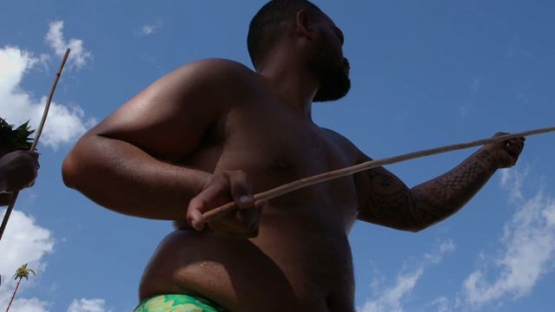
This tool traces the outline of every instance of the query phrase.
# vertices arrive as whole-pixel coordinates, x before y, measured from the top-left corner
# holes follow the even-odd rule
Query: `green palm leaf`
[[[4,148],[13,149],[21,149],[26,150],[30,149],[32,144],[30,136],[36,130],[31,130],[28,124],[29,121],[26,122],[14,129],[14,126],[8,123],[2,118],[0,118],[0,147]]]
[[[14,275],[14,280],[25,278],[27,281],[30,273],[31,273],[34,275],[35,275],[35,271],[26,267],[29,264],[25,264],[20,267],[19,267]]]

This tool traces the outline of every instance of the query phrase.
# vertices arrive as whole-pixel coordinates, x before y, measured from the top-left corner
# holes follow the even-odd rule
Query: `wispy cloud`
[[[435,312],[451,312],[452,310],[450,302],[448,298],[446,297],[441,297],[431,302],[430,306],[433,307]],[[433,311],[430,309],[428,309],[428,311]]]
[[[505,225],[501,243],[502,247],[500,254],[484,264],[469,275],[463,284],[463,303],[472,307],[478,307],[490,304],[502,304],[504,300],[514,300],[529,294],[540,279],[554,268],[555,262],[555,199],[540,189],[534,196],[526,198],[523,194],[521,188],[526,177],[527,169],[524,173],[513,170],[502,175],[502,183],[511,190],[511,203],[518,205],[518,209],[509,222]]]
[[[530,167],[524,163],[523,169],[519,170],[513,169],[505,169],[501,170],[500,183],[501,188],[505,189],[509,194],[509,201],[516,204],[521,204],[525,200],[522,189],[524,185],[526,178],[530,172]]]
[[[45,94],[38,99],[33,97],[33,93],[22,88],[21,83],[26,75],[30,73],[34,66],[41,63],[46,58],[36,57],[32,53],[16,47],[7,46],[0,49],[0,91],[0,110],[3,116],[9,123],[17,125],[29,120],[32,128],[36,129],[42,116],[47,98]],[[65,105],[53,102],[51,106],[46,125],[40,143],[55,149],[61,144],[68,143],[85,132],[87,127],[92,126],[96,121],[90,118],[86,118],[83,110],[78,105]]]
[[[67,48],[70,48],[71,50],[68,60],[68,64],[79,69],[86,65],[88,61],[92,58],[92,53],[85,49],[83,40],[73,38],[68,41],[65,41],[63,33],[64,21],[55,21],[49,24],[49,30],[46,36],[46,41],[54,51],[56,55],[62,57],[65,53]]]
[[[161,26],[162,28],[162,23],[160,22],[156,22],[158,23],[152,23],[146,24],[141,27],[139,31],[138,31],[135,33],[139,36],[148,36],[154,34]]]
[[[399,312],[404,311],[404,302],[410,297],[411,293],[415,288],[419,279],[423,276],[427,266],[434,264],[438,264],[442,261],[445,254],[455,249],[455,245],[450,239],[441,244],[437,249],[432,252],[424,254],[421,260],[418,264],[409,268],[405,268],[397,275],[395,283],[391,286],[384,288],[380,293],[379,291],[369,299],[358,312],[373,312],[394,311]],[[379,289],[379,281],[373,281],[374,289]]]
[[[10,308],[9,312],[45,312],[49,311],[50,303],[46,302],[47,301],[42,301],[36,298],[27,299],[25,298],[16,298],[13,302]],[[5,304],[0,303],[0,307],[6,307],[8,303],[7,304],[7,300]]]
[[[476,95],[480,90],[482,86],[482,78],[478,77],[472,81],[469,87],[469,91],[468,96],[464,101],[462,105],[459,107],[459,111],[461,115],[461,117],[465,117],[468,115],[475,104],[476,100],[475,101]]]
[[[75,299],[70,305],[67,312],[106,312],[110,311],[105,308],[105,300],[101,299],[86,299]]]

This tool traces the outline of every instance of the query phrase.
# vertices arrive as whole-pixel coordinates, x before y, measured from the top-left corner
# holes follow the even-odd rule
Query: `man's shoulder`
[[[213,67],[218,69],[231,70],[243,70],[253,72],[247,66],[239,62],[230,59],[218,58],[207,58],[194,61],[184,66],[188,66]]]
[[[190,73],[192,73],[200,78],[204,77],[214,79],[236,79],[241,78],[247,79],[251,76],[256,76],[255,72],[243,64],[239,62],[227,59],[215,58],[206,58],[208,59],[203,59],[193,62],[187,64],[178,69],[178,71],[184,71]]]
[[[352,156],[355,163],[359,163],[371,160],[371,158],[361,151],[354,143],[344,136],[336,131],[325,128],[320,128],[326,137],[331,140],[348,155]]]
[[[324,128],[320,127],[321,130],[325,137],[326,137],[332,141],[340,147],[345,150],[356,151],[358,151],[358,149],[353,142],[352,142],[347,138],[343,135],[333,130],[326,128]]]

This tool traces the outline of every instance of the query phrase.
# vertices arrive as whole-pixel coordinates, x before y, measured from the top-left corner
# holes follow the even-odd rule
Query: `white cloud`
[[[9,252],[3,253],[0,259],[0,273],[4,278],[13,276],[17,268],[26,263],[33,263],[32,267],[36,268],[42,257],[52,252],[54,244],[54,240],[50,231],[37,225],[32,217],[26,215],[22,212],[18,210],[13,210],[8,224],[3,237],[0,243],[0,249]],[[6,210],[6,208],[0,209],[2,217]]]
[[[144,35],[148,35],[153,34],[156,27],[152,25],[143,25],[141,33]]]
[[[16,282],[13,278],[16,269],[25,263],[29,264],[29,268],[34,270],[38,276],[45,271],[46,266],[44,257],[53,252],[55,241],[50,231],[37,225],[34,219],[20,211],[14,210],[0,244],[0,250],[7,251],[2,253],[2,257],[0,257],[0,274],[2,277],[2,283],[0,287],[0,311],[4,311],[8,304],[15,288]],[[25,290],[29,287],[36,285],[35,280],[40,277],[31,274],[28,280],[24,279],[22,280],[16,296],[10,309],[10,312],[48,312],[52,302],[47,301],[36,298],[25,298]],[[110,312],[105,306],[105,301],[101,299],[74,299],[66,311],[71,312]],[[0,209],[0,215],[3,216],[6,209]]]
[[[74,299],[67,311],[68,312],[107,312],[106,308],[104,307],[105,303],[105,300],[101,299]]]
[[[7,305],[17,282],[12,278],[17,268],[26,263],[29,263],[29,267],[39,274],[45,269],[44,256],[53,252],[54,240],[50,231],[37,225],[32,217],[25,215],[22,211],[14,210],[12,214],[3,237],[0,243],[0,250],[4,251],[0,260],[0,274],[2,277],[2,285],[0,288],[0,310]],[[36,299],[27,299],[23,297],[24,290],[28,285],[32,285],[35,277],[31,275],[28,280],[22,280],[18,293],[10,311],[15,312],[40,312],[45,311],[49,304],[47,302]],[[0,209],[0,215],[4,215],[6,209]]]
[[[452,311],[448,298],[444,297],[440,297],[432,302],[430,305],[431,306],[436,308],[435,311],[438,312],[448,312]]]
[[[482,78],[475,78],[471,84],[470,89],[471,93],[474,94],[480,91],[481,86],[482,82]]]
[[[95,119],[84,120],[84,111],[79,106],[73,105],[51,105],[47,120],[48,120],[41,138],[41,143],[48,146],[55,147],[59,146],[61,144],[71,142],[75,138],[79,136],[85,132],[87,127],[91,126],[95,123]],[[43,97],[40,102],[46,102],[47,98]],[[42,107],[40,113],[42,117]]]
[[[3,116],[9,123],[17,125],[29,120],[32,128],[36,129],[41,119],[46,101],[46,96],[42,96],[40,100],[34,99],[31,92],[23,90],[20,85],[23,79],[35,65],[41,62],[41,58],[35,57],[32,53],[16,47],[7,46],[0,49],[0,84],[0,110]],[[97,122],[93,119],[84,120],[84,111],[77,106],[68,106],[52,102],[45,127],[41,138],[40,143],[55,149],[61,144],[68,143],[85,132],[86,128]]]
[[[454,251],[455,249],[455,245],[453,241],[452,240],[448,240],[440,244],[440,245],[437,251],[430,253],[425,253],[424,258],[428,263],[435,264],[441,262],[445,253]]]
[[[435,251],[429,253],[425,253],[420,263],[407,272],[399,273],[397,277],[394,285],[387,288],[380,292],[378,292],[369,299],[359,311],[362,312],[372,312],[393,311],[400,312],[404,310],[403,305],[405,301],[409,298],[418,281],[423,275],[426,267],[432,264],[437,264],[441,262],[445,253],[455,250],[455,244],[450,240],[443,242]],[[378,288],[377,281],[374,281],[373,284],[376,289]]]
[[[45,38],[50,47],[54,50],[55,54],[61,57],[65,54],[67,48],[72,49],[68,58],[68,63],[70,66],[74,66],[79,69],[83,67],[90,60],[92,56],[91,52],[87,51],[83,46],[83,40],[71,38],[67,43],[64,39],[64,36],[62,30],[64,26],[64,21],[55,21],[49,24],[49,30]]]
[[[513,169],[502,169],[501,171],[500,186],[509,192],[509,200],[512,202],[523,201],[524,197],[522,192],[522,188],[524,184],[526,178],[529,174],[530,170],[529,166],[525,164],[523,167],[524,169],[520,171]]]
[[[463,302],[473,307],[481,306],[492,303],[500,304],[503,299],[514,300],[529,294],[541,277],[550,272],[555,264],[555,212],[555,200],[541,190],[537,191],[536,195],[530,198],[525,198],[520,189],[526,175],[519,172],[511,175],[502,177],[505,186],[509,186],[509,190],[516,190],[517,196],[511,195],[514,203],[519,205],[519,208],[504,228],[504,233],[501,240],[502,246],[501,254],[489,263],[471,273],[463,283]],[[521,198],[517,203],[513,198]]]
[[[459,112],[461,116],[463,118],[467,116],[471,111],[475,105],[475,99],[477,92],[478,94],[481,89],[482,83],[482,78],[478,77],[474,78],[469,87],[469,93],[467,97],[459,108]]]
[[[49,308],[49,303],[40,300],[36,298],[30,299],[15,299],[12,304],[9,311],[12,312],[45,312],[49,311],[48,306]],[[7,300],[5,304],[0,304],[0,306],[7,306],[8,303]]]
[[[158,28],[159,28],[162,26],[161,22],[157,22],[159,23],[151,24],[146,24],[142,26],[139,32],[137,32],[137,35],[140,36],[146,36],[154,34]]]
[[[410,293],[414,288],[417,282],[425,270],[421,267],[411,272],[403,275],[399,275],[395,285],[385,290],[379,297],[374,300],[370,300],[366,302],[361,312],[370,312],[393,311],[402,311],[403,309],[402,302]]]

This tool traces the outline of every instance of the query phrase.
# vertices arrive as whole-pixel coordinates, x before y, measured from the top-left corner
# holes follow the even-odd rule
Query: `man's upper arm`
[[[397,229],[411,231],[417,229],[416,225],[418,219],[414,207],[414,196],[410,189],[395,175],[382,167],[378,167],[358,173],[356,177],[358,186],[362,196],[360,201],[359,220]],[[362,155],[361,162],[370,161],[369,157]]]
[[[223,117],[233,100],[232,89],[228,82],[232,81],[234,73],[239,65],[226,60],[204,60],[180,68],[159,79],[125,104],[89,133],[128,142],[158,157],[168,160],[176,160],[187,155],[196,148],[207,129]]]

